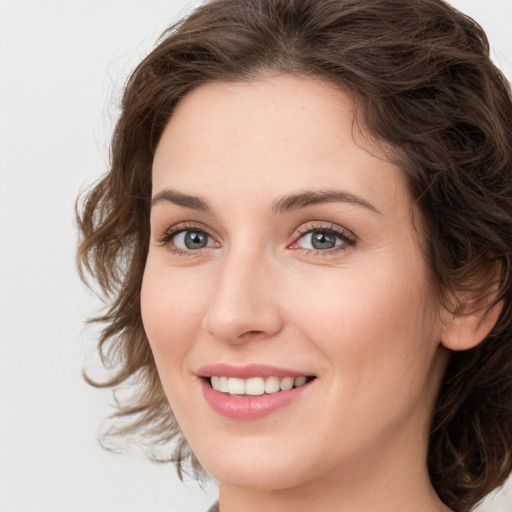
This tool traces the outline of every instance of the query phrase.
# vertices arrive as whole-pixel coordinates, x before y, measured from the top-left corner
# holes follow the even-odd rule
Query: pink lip
[[[242,366],[236,366],[223,363],[218,364],[214,364],[201,367],[197,373],[199,377],[224,376],[246,379],[254,377],[267,377],[274,376],[282,378],[285,377],[290,377],[311,376],[311,374],[293,370],[266,365],[253,364]]]
[[[207,402],[213,410],[225,417],[246,420],[261,418],[287,405],[301,396],[313,383],[316,379],[307,383],[300,387],[274,393],[255,396],[245,396],[231,395],[214,390],[209,384],[206,378],[201,378],[201,382],[203,394]]]

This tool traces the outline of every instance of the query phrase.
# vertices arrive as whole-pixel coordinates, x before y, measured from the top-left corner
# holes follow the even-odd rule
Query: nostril
[[[262,331],[256,330],[248,330],[250,331],[243,332],[243,333],[239,335],[239,339],[249,338],[253,338],[259,335],[264,334]]]

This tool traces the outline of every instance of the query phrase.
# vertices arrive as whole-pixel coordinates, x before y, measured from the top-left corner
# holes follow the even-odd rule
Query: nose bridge
[[[272,275],[271,264],[263,251],[256,251],[246,244],[242,247],[234,248],[227,252],[225,257],[218,269],[216,288],[212,294],[208,309],[203,322],[203,327],[211,334],[221,340],[231,343],[238,343],[252,337],[256,334],[270,336],[279,331],[280,327],[279,313],[273,295]]]

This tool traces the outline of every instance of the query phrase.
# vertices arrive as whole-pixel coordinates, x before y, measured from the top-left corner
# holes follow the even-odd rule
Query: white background
[[[74,224],[73,203],[78,192],[107,169],[109,136],[116,116],[116,105],[125,78],[134,65],[143,57],[163,30],[180,13],[199,3],[191,0],[0,0],[0,512],[115,512],[204,511],[215,498],[215,486],[211,484],[204,493],[194,483],[180,484],[170,466],[154,466],[140,455],[120,456],[102,451],[95,438],[102,419],[109,413],[110,392],[89,388],[80,377],[84,361],[93,354],[94,331],[84,329],[84,321],[100,304],[83,288],[76,275],[74,257],[77,236]],[[453,0],[453,4],[479,21],[487,31],[494,48],[494,58],[508,76],[512,76],[512,0]],[[480,511],[509,512],[512,507],[512,483],[491,502],[481,507]]]

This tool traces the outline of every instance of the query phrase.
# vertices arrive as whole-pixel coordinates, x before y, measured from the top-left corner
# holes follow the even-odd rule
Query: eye
[[[175,253],[179,255],[192,252],[211,247],[215,247],[218,246],[217,242],[205,230],[193,225],[191,226],[179,224],[168,230],[160,241],[162,245],[167,246]]]
[[[300,245],[303,247],[310,246],[306,248],[311,248],[317,250],[322,250],[331,249],[339,245],[339,238],[334,234],[322,231],[314,231],[302,236]]]
[[[340,228],[333,226],[327,227],[323,226],[317,227],[307,227],[301,231],[300,236],[291,248],[300,248],[310,251],[328,253],[339,250],[342,250],[355,245],[355,240],[352,235]]]
[[[177,249],[186,250],[192,250],[201,249],[205,247],[213,245],[211,237],[206,233],[202,231],[196,230],[185,230],[175,234],[172,238],[174,245]]]

